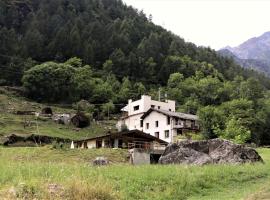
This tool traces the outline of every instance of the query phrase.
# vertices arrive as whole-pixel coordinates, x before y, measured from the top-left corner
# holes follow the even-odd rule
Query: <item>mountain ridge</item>
[[[227,46],[223,48],[218,51],[221,55],[232,58],[239,64],[245,68],[250,68],[264,73],[270,76],[270,31],[264,33],[260,36],[251,38],[244,42],[238,46],[234,47]]]

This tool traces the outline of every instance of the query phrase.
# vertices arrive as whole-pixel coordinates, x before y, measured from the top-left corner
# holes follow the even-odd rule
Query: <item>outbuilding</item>
[[[132,130],[130,131],[125,131],[113,133],[108,133],[98,136],[76,141],[73,142],[74,148],[124,148],[128,149],[139,148],[145,149],[166,148],[164,147],[168,144],[167,142],[138,130]]]

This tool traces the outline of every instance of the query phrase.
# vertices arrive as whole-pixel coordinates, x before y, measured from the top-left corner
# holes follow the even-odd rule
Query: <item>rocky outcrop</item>
[[[13,133],[11,134],[0,138],[0,145],[9,146],[18,146],[22,147],[29,146],[35,147],[33,146],[40,146],[48,144],[52,144],[52,142],[61,143],[70,143],[71,141],[72,140],[62,138],[46,136],[44,135],[26,134],[19,134]]]
[[[172,144],[167,147],[162,155],[159,160],[159,164],[192,164],[197,165],[212,164],[210,163],[217,164],[230,163],[237,164],[251,162],[264,162],[260,156],[255,149],[250,148],[243,145],[235,144],[227,140],[217,139],[211,139],[213,140],[193,141],[183,141],[176,144]]]

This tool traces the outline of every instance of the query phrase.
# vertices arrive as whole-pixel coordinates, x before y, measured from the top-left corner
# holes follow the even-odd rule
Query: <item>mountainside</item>
[[[236,62],[242,66],[248,68],[250,68],[266,73],[269,77],[270,73],[270,32],[267,32],[262,35],[261,36],[252,38],[248,40],[240,45],[236,47],[229,47],[229,46],[224,48],[219,51],[222,55],[233,58]]]
[[[208,48],[198,47],[191,43],[187,43],[181,38],[152,23],[151,20],[146,17],[144,13],[126,5],[121,0],[7,0],[0,1],[0,65],[1,69],[0,80],[0,85],[20,85],[23,72],[38,63],[49,61],[63,62],[72,57],[76,56],[82,59],[84,64],[88,64],[96,70],[102,69],[104,63],[108,60],[113,61],[112,71],[120,81],[123,77],[128,76],[134,80],[144,82],[165,85],[170,74],[177,71],[182,72],[186,78],[192,75],[196,72],[192,67],[188,69],[178,66],[167,66],[166,61],[169,56],[187,56],[194,61],[205,62],[213,64],[225,77],[230,79],[237,75],[250,76],[257,76],[256,74],[246,71],[235,65],[232,60],[220,57],[215,51]]]
[[[252,38],[248,40],[240,45],[236,47],[228,49],[238,57],[241,59],[251,59],[262,60],[266,60],[270,61],[270,32],[267,32],[262,35],[261,36]]]

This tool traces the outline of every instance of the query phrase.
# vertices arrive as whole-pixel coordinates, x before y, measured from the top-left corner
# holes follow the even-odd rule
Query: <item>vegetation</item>
[[[126,152],[121,150],[106,149],[88,150],[59,150],[43,147],[41,148],[1,148],[0,151],[0,189],[2,197],[12,196],[13,186],[16,193],[15,197],[24,197],[28,199],[40,198],[67,199],[90,199],[94,197],[97,199],[246,199],[251,199],[256,197],[258,191],[264,191],[266,197],[269,198],[265,185],[269,184],[270,172],[269,174],[270,154],[269,149],[257,149],[263,157],[265,164],[224,165],[190,166],[178,166],[174,165],[162,166],[158,165],[138,166],[131,166],[118,163],[125,161]],[[108,157],[114,164],[106,167],[92,167],[89,163],[94,157],[100,155]],[[50,192],[50,185],[57,185],[55,192]]]
[[[62,0],[34,0],[26,1],[4,0],[0,4],[0,32],[0,68],[0,85],[23,86],[28,97],[36,101],[46,103],[68,103],[83,108],[75,102],[87,101],[87,107],[83,107],[95,118],[100,112],[103,117],[109,113],[117,113],[130,98],[135,99],[139,98],[141,94],[148,94],[156,98],[159,87],[163,98],[176,99],[178,111],[200,115],[202,132],[206,139],[219,136],[239,142],[251,142],[260,145],[270,143],[270,127],[268,122],[270,117],[270,103],[269,99],[270,79],[252,70],[244,69],[237,65],[229,58],[223,57],[210,48],[198,47],[191,43],[186,42],[181,38],[152,23],[151,18],[147,18],[144,13],[125,5],[121,0],[74,0],[70,1]]]

